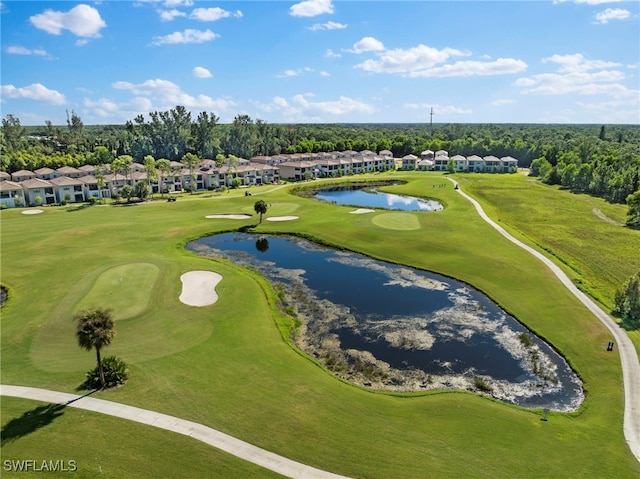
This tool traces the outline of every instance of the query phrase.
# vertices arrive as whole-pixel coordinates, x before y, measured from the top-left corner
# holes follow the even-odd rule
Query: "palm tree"
[[[115,334],[114,327],[114,321],[112,315],[112,311],[108,309],[93,308],[81,312],[74,317],[77,321],[77,328],[76,335],[79,346],[88,351],[95,348],[96,352],[98,368],[100,376],[101,386],[104,387],[105,381],[100,352],[102,348],[108,346],[111,342]]]
[[[260,224],[262,221],[262,215],[266,213],[268,208],[268,204],[264,201],[262,200],[258,200],[254,205],[254,209],[256,213],[260,215]]]

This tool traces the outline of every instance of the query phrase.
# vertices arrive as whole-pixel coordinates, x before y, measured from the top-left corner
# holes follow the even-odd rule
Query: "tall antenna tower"
[[[431,107],[430,112],[430,136],[433,136],[433,107]]]

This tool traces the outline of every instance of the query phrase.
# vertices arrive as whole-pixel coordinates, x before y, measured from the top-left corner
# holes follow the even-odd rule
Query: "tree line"
[[[48,122],[43,126],[22,127],[19,118],[9,114],[1,121],[0,170],[9,172],[50,167],[111,164],[117,157],[128,156],[142,164],[145,157],[181,162],[187,154],[200,158],[223,159],[230,156],[250,159],[255,156],[311,152],[355,150],[390,150],[397,158],[410,154],[418,155],[425,150],[446,150],[450,155],[511,156],[517,159],[520,167],[531,167],[532,174],[541,177],[545,182],[603,197],[615,202],[624,202],[628,195],[638,190],[640,178],[640,127],[632,125],[596,126],[590,125],[486,124],[379,124],[270,124],[245,114],[237,115],[231,124],[222,124],[214,112],[201,112],[195,117],[183,106],[138,116],[122,125],[99,125],[85,126],[75,111],[67,112],[67,126],[55,126]]]

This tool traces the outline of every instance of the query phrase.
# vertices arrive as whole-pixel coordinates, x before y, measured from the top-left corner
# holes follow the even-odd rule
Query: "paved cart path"
[[[240,458],[258,465],[292,479],[349,479],[342,476],[311,467],[286,458],[250,444],[207,426],[172,416],[123,404],[96,398],[36,388],[7,385],[0,385],[0,395],[30,399],[50,403],[54,403],[109,415],[164,429],[191,437]]]
[[[607,327],[615,339],[621,360],[625,398],[624,423],[623,427],[626,442],[638,461],[640,461],[640,364],[637,353],[631,340],[622,328],[590,298],[576,287],[570,279],[558,266],[545,256],[536,250],[515,238],[490,218],[484,211],[479,203],[473,198],[459,189],[459,184],[451,178],[446,178],[458,186],[458,193],[472,203],[482,219],[489,224],[508,240],[527,251],[545,264],[556,276],[571,293],[575,296]]]

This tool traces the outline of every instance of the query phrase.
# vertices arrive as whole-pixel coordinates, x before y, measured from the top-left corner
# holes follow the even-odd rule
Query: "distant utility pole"
[[[430,136],[433,136],[433,107],[431,107],[430,114]]]

